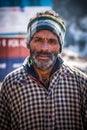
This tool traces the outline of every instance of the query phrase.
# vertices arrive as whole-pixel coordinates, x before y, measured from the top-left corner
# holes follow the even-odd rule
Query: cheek
[[[31,50],[37,50],[38,48],[36,44],[30,43],[30,46],[29,46]]]
[[[41,51],[41,48],[37,46],[36,48],[36,46],[32,46],[31,49],[33,51]]]
[[[54,46],[53,45],[50,49],[50,51],[56,52],[59,53],[60,51],[60,46],[58,45]]]

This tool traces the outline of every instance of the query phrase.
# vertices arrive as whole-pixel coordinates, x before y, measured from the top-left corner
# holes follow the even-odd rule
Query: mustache
[[[53,53],[46,51],[39,51],[35,53],[38,55],[36,56],[41,55],[51,56],[52,54]]]
[[[33,54],[34,52],[37,56],[41,55],[45,55],[48,56],[57,55],[57,53],[50,52],[46,51],[41,51],[43,50],[39,51],[34,51]]]

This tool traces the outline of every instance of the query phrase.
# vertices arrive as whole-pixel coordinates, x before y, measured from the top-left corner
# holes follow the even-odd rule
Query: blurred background
[[[21,65],[25,58],[25,57],[29,55],[29,52],[25,44],[26,40],[26,36],[27,26],[29,19],[37,12],[42,10],[53,9],[64,19],[67,30],[66,32],[65,41],[63,48],[62,56],[67,64],[74,66],[78,68],[82,71],[86,73],[87,73],[87,0],[61,0],[14,0],[0,0],[0,82],[2,82],[4,78],[8,73],[17,68]]]

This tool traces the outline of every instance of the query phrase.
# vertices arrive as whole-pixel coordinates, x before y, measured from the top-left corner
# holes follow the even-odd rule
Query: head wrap
[[[49,30],[56,34],[59,40],[61,48],[64,41],[64,38],[66,30],[65,26],[60,19],[61,18],[55,18],[57,17],[48,14],[44,14],[42,15],[41,15],[32,20],[28,25],[27,32],[28,33],[27,36],[27,48],[29,44],[29,43],[31,40],[31,39],[35,33],[41,30]]]

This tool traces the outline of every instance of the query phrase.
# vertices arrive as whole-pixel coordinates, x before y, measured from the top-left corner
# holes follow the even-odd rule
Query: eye
[[[54,45],[58,43],[56,39],[50,39],[48,40],[49,44],[53,44]]]
[[[43,39],[39,37],[33,37],[32,40],[34,42],[43,42]]]

